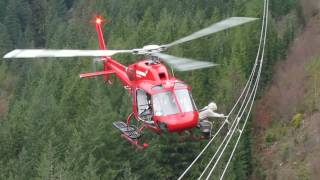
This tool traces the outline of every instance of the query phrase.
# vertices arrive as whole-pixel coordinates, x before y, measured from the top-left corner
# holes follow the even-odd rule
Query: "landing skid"
[[[117,121],[113,123],[114,127],[116,127],[122,133],[121,136],[123,138],[128,141],[139,149],[142,150],[148,147],[148,144],[141,144],[139,141],[142,135],[141,134],[137,128],[133,126],[128,126],[125,122],[121,121]]]

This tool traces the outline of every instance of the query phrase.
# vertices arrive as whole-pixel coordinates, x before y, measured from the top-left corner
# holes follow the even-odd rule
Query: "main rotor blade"
[[[64,50],[44,49],[17,49],[5,54],[6,55],[2,58],[31,58],[52,57],[93,57],[110,56],[114,55],[118,53],[132,53],[132,50]]]
[[[171,66],[179,71],[186,71],[198,69],[211,67],[219,65],[210,62],[193,60],[194,59],[183,58],[170,55],[161,53],[154,53],[151,55],[159,57],[161,60],[171,65]]]
[[[168,44],[164,45],[161,46],[165,47],[170,47],[179,44],[196,39],[202,37],[221,31],[234,27],[253,21],[257,20],[257,18],[245,17],[233,17],[226,19],[212,25],[208,27],[198,31],[180,39]]]

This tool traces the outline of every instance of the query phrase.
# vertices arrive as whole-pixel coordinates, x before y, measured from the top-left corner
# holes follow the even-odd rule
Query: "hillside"
[[[179,141],[179,135],[166,133],[162,136],[146,131],[143,137],[151,146],[144,151],[138,151],[127,142],[120,138],[119,131],[112,126],[113,121],[124,120],[132,110],[132,99],[126,90],[114,76],[112,85],[107,85],[102,78],[80,79],[78,74],[92,71],[92,58],[46,59],[45,58],[24,60],[0,60],[0,179],[176,179],[205,145],[208,141]],[[79,0],[0,0],[0,57],[11,50],[19,48],[90,49],[98,49],[98,44],[95,29],[91,22],[95,15],[102,15],[106,20],[104,35],[109,49],[126,49],[142,47],[147,44],[168,43],[231,16],[245,16],[261,18],[263,4],[261,0],[193,0],[189,1],[173,0],[99,0],[95,1]],[[175,72],[176,76],[192,86],[192,93],[198,108],[202,108],[211,101],[216,101],[220,113],[227,114],[234,104],[250,74],[258,47],[261,20],[253,23],[178,46],[167,52],[172,55],[208,61],[219,64],[216,68],[187,72]],[[270,4],[270,14],[264,66],[259,94],[262,95],[273,77],[274,67],[286,54],[289,45],[303,23],[301,9],[296,0],[272,0]],[[244,134],[226,175],[225,179],[248,179],[252,173],[257,171],[253,152],[256,147],[252,142],[251,122]],[[216,150],[224,136],[222,134],[210,148],[203,161],[196,165],[186,177],[191,180],[198,177],[206,162]],[[133,55],[118,55],[114,58],[125,65],[131,64],[145,57]],[[223,164],[218,166],[219,174],[223,169]],[[215,132],[220,122],[216,122],[214,130]],[[231,153],[231,148],[226,150],[227,154]],[[228,157],[223,157],[224,163]]]
[[[301,33],[298,34],[290,46],[286,58],[275,65],[273,77],[264,95],[257,104],[254,125],[254,135],[256,139],[254,148],[255,154],[261,169],[257,168],[253,179],[258,179],[262,178],[271,179],[318,179],[320,176],[320,118],[319,83],[320,53],[319,49],[320,45],[320,26],[319,3],[302,1],[305,12],[306,24]]]

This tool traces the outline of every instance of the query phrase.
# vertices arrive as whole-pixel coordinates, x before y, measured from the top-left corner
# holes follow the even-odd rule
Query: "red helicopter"
[[[147,45],[140,49],[124,50],[108,50],[105,43],[103,35],[102,26],[104,20],[100,17],[95,17],[95,23],[96,31],[98,36],[99,46],[100,50],[84,50],[64,49],[60,50],[54,49],[16,49],[6,54],[3,58],[33,58],[56,57],[98,57],[103,64],[104,69],[102,71],[80,74],[80,78],[86,78],[98,76],[103,76],[105,81],[109,82],[109,77],[113,74],[120,79],[124,86],[129,92],[133,98],[132,111],[128,116],[125,121],[117,121],[112,124],[122,132],[121,136],[140,149],[148,148],[148,144],[140,142],[140,138],[144,129],[147,128],[159,134],[166,132],[175,132],[180,133],[188,130],[192,134],[191,130],[197,127],[199,120],[198,111],[191,94],[191,87],[175,77],[169,72],[167,68],[162,62],[168,63],[171,67],[179,71],[187,71],[215,66],[218,65],[213,63],[172,56],[161,52],[166,50],[170,47],[234,27],[256,20],[258,18],[242,17],[231,17],[173,42],[162,45]],[[148,58],[127,66],[121,64],[112,58],[112,56],[121,53],[128,53],[144,55]],[[141,123],[139,127],[132,125],[132,118]]]

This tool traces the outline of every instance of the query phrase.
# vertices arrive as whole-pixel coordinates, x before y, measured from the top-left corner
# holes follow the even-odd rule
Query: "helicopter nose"
[[[182,113],[166,116],[159,118],[159,123],[160,127],[162,127],[161,129],[165,128],[170,132],[179,132],[196,127],[198,123],[198,112],[189,112],[185,113]]]

